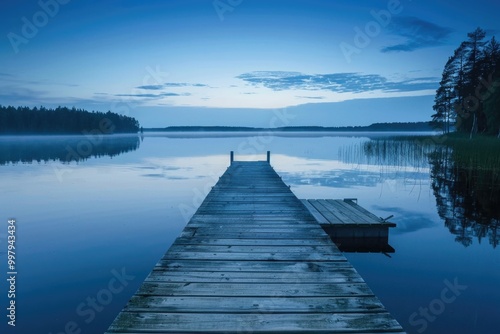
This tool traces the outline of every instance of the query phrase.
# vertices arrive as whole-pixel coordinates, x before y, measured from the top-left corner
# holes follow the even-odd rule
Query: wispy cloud
[[[188,93],[182,93],[182,94],[167,92],[168,93],[150,94],[116,94],[113,96],[122,97],[131,97],[150,98],[160,98],[165,97],[184,96],[189,96],[192,94]]]
[[[424,48],[438,46],[446,44],[449,36],[453,31],[452,29],[440,26],[431,22],[414,17],[408,16],[403,16],[399,17],[395,17],[389,27],[391,34],[401,37],[405,40],[400,43],[384,47],[380,50],[385,53],[390,52],[409,52]]]
[[[143,85],[145,86],[140,86],[135,88],[146,90],[160,90],[164,88],[164,86],[162,85]]]
[[[75,87],[79,87],[80,85],[75,83],[59,82],[48,80],[37,80],[25,79],[19,76],[4,72],[0,72],[0,77],[2,77],[4,81],[9,83],[18,85],[27,86],[38,86],[44,88],[48,86],[54,86]]]
[[[47,91],[36,90],[28,88],[22,87],[1,87],[0,92],[0,100],[3,102],[0,104],[7,104],[24,105],[29,104],[33,101],[45,101],[48,95]]]
[[[33,89],[33,88],[17,86],[0,86],[0,104],[18,106],[38,106],[43,105],[47,107],[56,107],[61,105],[72,106],[80,106],[85,104],[87,109],[88,108],[92,109],[92,106],[102,103],[109,106],[109,102],[105,100],[68,96],[61,96],[53,95],[51,91],[47,90],[42,90],[37,87]]]
[[[305,99],[320,100],[325,99],[325,97],[321,96],[297,96],[295,97]]]
[[[167,83],[156,85],[145,85],[136,87],[136,88],[146,90],[159,90],[167,88],[184,87],[209,87],[208,85],[199,83],[178,83],[170,82],[172,83]]]
[[[262,86],[276,91],[291,90],[331,91],[338,93],[359,93],[372,91],[395,92],[406,92],[432,89],[436,89],[439,78],[431,77],[421,77],[397,82],[389,80],[381,75],[373,74],[345,73],[321,74],[306,74],[298,72],[268,71],[260,71],[241,74],[236,77],[254,86]]]

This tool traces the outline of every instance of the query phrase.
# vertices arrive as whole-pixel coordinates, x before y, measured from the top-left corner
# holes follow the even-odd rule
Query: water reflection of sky
[[[500,274],[500,255],[484,239],[481,244],[476,240],[467,249],[457,242],[437,214],[435,198],[430,187],[429,168],[421,163],[401,165],[379,165],[362,160],[347,159],[345,152],[358,150],[370,138],[349,136],[299,137],[272,137],[261,140],[257,137],[170,138],[163,136],[145,137],[138,148],[121,155],[96,157],[68,164],[57,162],[8,165],[0,166],[0,219],[16,218],[18,222],[19,292],[19,325],[14,333],[62,331],[67,321],[75,321],[85,333],[103,332],[180,232],[188,219],[229,164],[229,151],[234,150],[236,159],[265,160],[265,151],[270,150],[272,165],[299,198],[358,198],[359,204],[383,218],[393,214],[398,227],[391,231],[390,244],[397,250],[390,258],[380,254],[346,254],[350,260],[386,306],[409,332],[416,332],[417,327],[409,323],[410,315],[439,296],[445,279],[452,280],[456,277],[469,288],[430,325],[425,333],[495,333],[499,325],[500,293],[497,284]],[[106,286],[112,276],[111,270],[124,268],[136,278],[90,323],[76,313],[77,305]],[[6,239],[6,227],[0,234],[2,245]],[[5,264],[5,253],[0,249],[0,261]],[[6,297],[2,294],[0,301],[5,305]]]

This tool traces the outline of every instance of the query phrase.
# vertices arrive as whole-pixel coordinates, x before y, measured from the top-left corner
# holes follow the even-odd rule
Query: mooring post
[[[230,151],[230,164],[231,166],[234,160],[234,151]]]
[[[267,151],[267,162],[270,163],[270,151]]]

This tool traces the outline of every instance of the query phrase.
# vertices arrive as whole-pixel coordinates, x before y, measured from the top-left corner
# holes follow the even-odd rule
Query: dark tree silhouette
[[[432,119],[431,124],[436,128],[441,128],[444,133],[450,133],[450,123],[453,117],[452,108],[452,102],[455,97],[455,84],[456,86],[454,75],[456,71],[457,64],[455,55],[449,58],[443,71],[440,86],[436,92],[435,101],[433,108],[436,113],[432,115]]]
[[[36,108],[5,106],[0,106],[0,134],[75,134],[96,133],[101,134],[124,133],[135,133],[139,131],[139,122],[134,118],[110,112],[105,113],[101,112],[91,112],[81,109],[62,107],[58,107],[54,109],[48,109],[44,107]]]
[[[462,43],[454,52],[453,56],[449,58],[444,68],[440,85],[436,92],[434,108],[435,112],[432,116],[431,124],[445,132],[449,132],[449,124],[455,119],[455,127],[457,131],[470,134],[470,137],[478,133],[494,134],[500,136],[500,45],[493,36],[490,41],[485,41],[486,33],[483,29],[478,28],[467,35],[468,39]]]

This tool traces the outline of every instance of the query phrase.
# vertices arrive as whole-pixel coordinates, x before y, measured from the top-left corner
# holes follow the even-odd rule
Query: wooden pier
[[[389,313],[302,203],[288,188],[270,165],[268,161],[244,162],[231,161],[231,165],[213,188],[185,228],[109,328],[107,333],[403,333],[402,327]]]
[[[389,244],[389,229],[397,225],[387,220],[393,216],[384,219],[376,216],[359,205],[356,199],[302,199],[301,201],[307,208],[325,231],[342,251],[347,252],[376,252],[393,253],[394,249]]]

